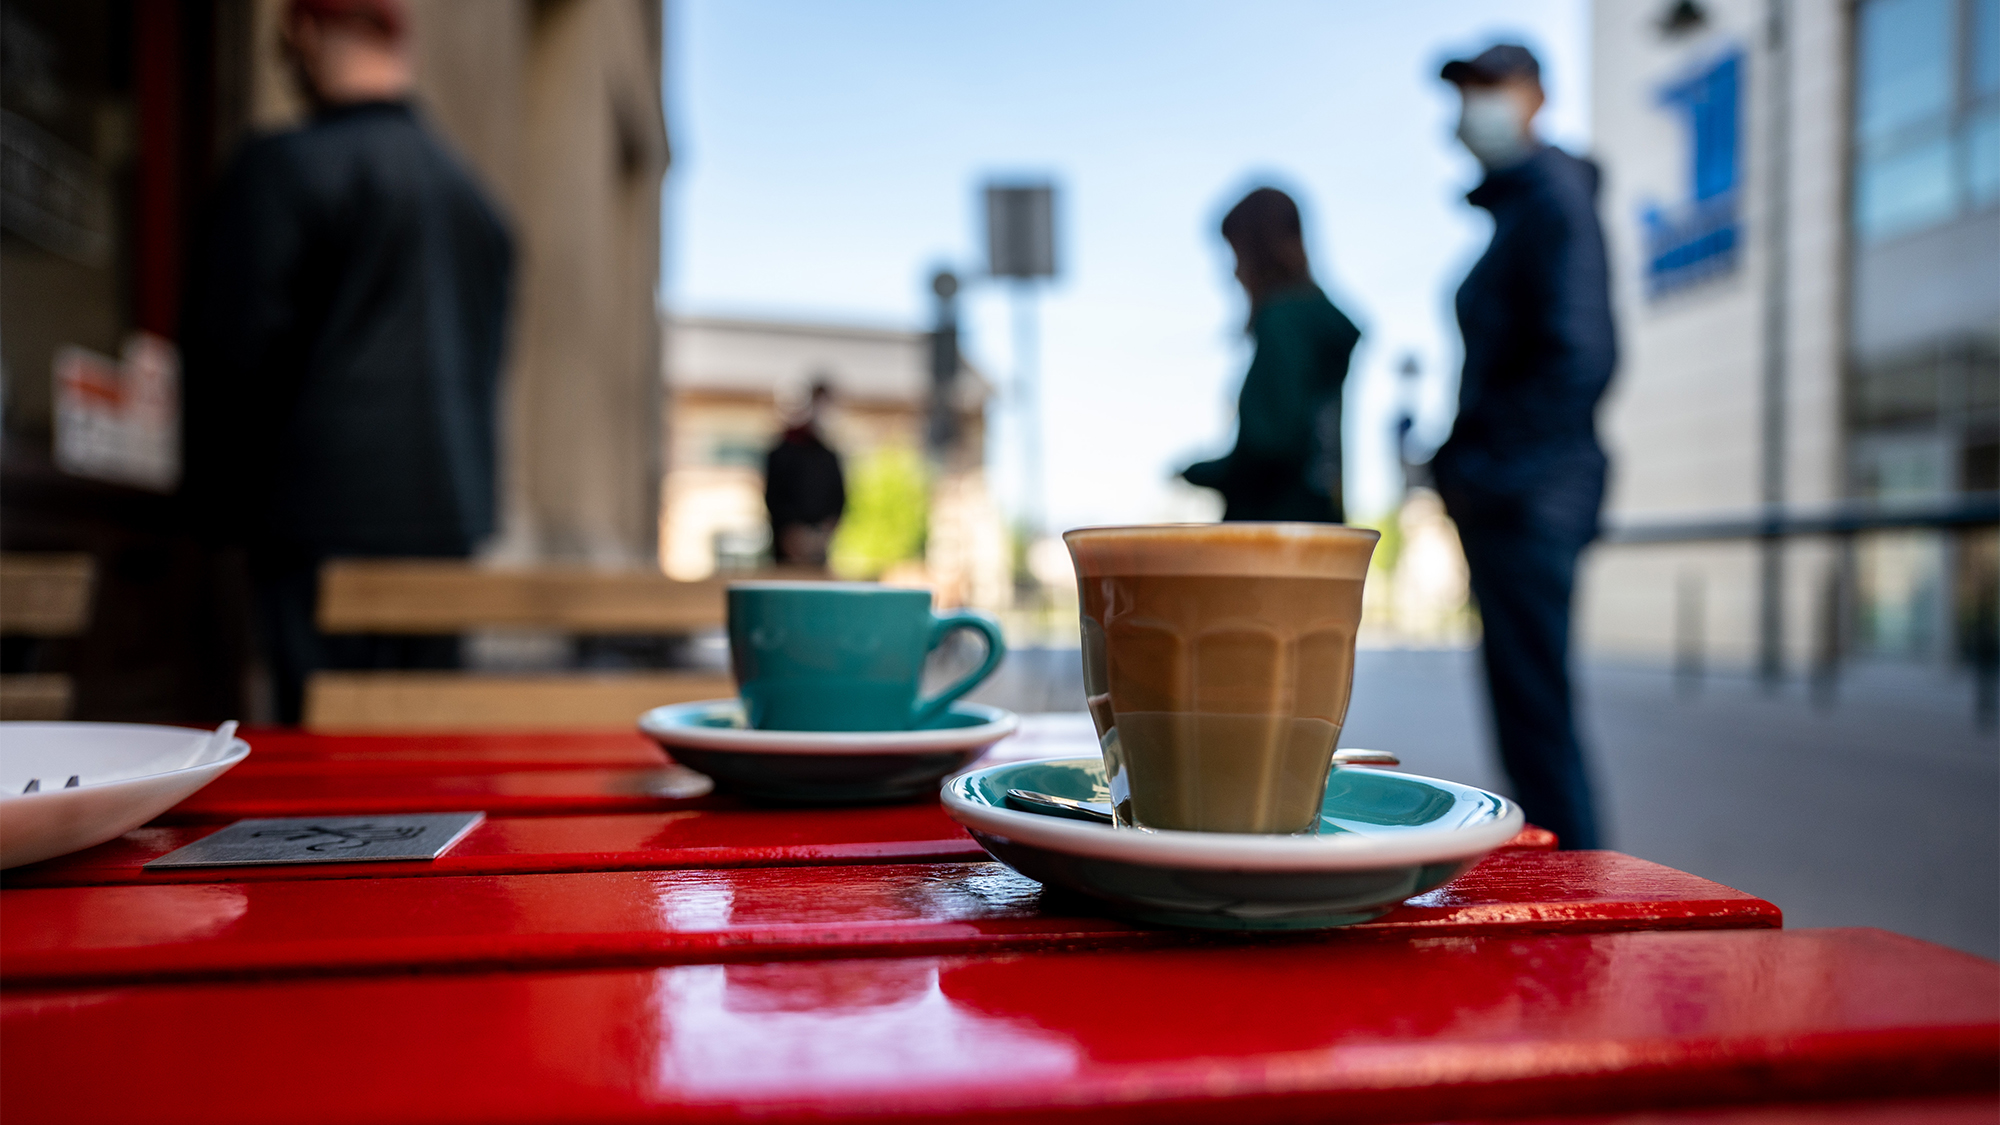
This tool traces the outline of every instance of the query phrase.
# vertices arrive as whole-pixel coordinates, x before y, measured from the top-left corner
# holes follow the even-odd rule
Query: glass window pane
[[[1973,38],[1971,58],[1971,78],[1975,95],[1980,96],[2000,93],[2000,0],[1975,0],[1973,8]]]
[[[1702,79],[1699,96],[1691,100],[1694,141],[1694,200],[1707,200],[1729,192],[1736,187],[1739,114],[1738,110],[1739,64],[1737,56],[1732,55],[1717,65]]]
[[[1883,158],[1862,162],[1856,182],[1856,223],[1864,239],[1878,239],[1918,229],[1951,218],[1955,211],[1951,137],[1944,136]]]
[[[2000,109],[1990,109],[1970,119],[1964,133],[1969,199],[1972,206],[1981,207],[2000,201]]]
[[[1870,0],[1861,9],[1859,24],[1859,79],[1857,125],[1863,143],[1879,141],[1898,130],[1948,112],[1952,98],[1952,5],[1949,0]]]
[[[1921,658],[1936,652],[1936,626],[1941,617],[1946,593],[1944,537],[1936,531],[1878,533],[1862,537],[1856,551],[1860,646],[1869,655]]]

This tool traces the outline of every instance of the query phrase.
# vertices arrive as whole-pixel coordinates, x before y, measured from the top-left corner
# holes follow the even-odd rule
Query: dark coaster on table
[[[436,859],[485,819],[483,811],[403,815],[268,818],[242,819],[208,836],[144,864],[145,869],[311,863],[332,863]]]

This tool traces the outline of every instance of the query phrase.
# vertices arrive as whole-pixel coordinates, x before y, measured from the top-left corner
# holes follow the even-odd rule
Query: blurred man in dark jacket
[[[844,476],[838,455],[826,444],[818,426],[832,398],[832,388],[825,380],[813,383],[805,416],[783,433],[766,457],[765,498],[771,525],[773,556],[777,565],[825,569],[832,537],[847,503]]]
[[[1487,171],[1468,201],[1493,213],[1492,243],[1458,290],[1456,305],[1465,351],[1457,417],[1451,436],[1433,460],[1435,480],[1461,536],[1484,629],[1483,654],[1500,754],[1528,819],[1556,832],[1566,848],[1597,848],[1599,835],[1588,775],[1574,720],[1568,664],[1572,594],[1578,555],[1597,533],[1607,465],[1594,430],[1594,412],[1616,365],[1604,240],[1594,206],[1599,177],[1595,166],[1538,141],[1531,123],[1543,100],[1538,62],[1522,46],[1498,45],[1469,60],[1448,62],[1441,76],[1458,87],[1465,102],[1458,135]]]
[[[224,177],[195,257],[186,323],[188,493],[212,531],[249,549],[265,654],[275,680],[279,720],[299,719],[304,678],[315,668],[455,663],[455,642],[396,644],[319,635],[314,624],[317,567],[324,558],[346,555],[463,556],[492,531],[495,521],[496,401],[512,256],[509,233],[467,170],[435,138],[408,102],[412,81],[402,0],[293,0],[286,13],[283,45],[315,113],[303,127],[247,143]]]

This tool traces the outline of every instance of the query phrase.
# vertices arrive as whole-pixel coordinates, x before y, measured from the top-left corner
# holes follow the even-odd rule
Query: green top
[[[1227,505],[1224,519],[1341,521],[1341,390],[1360,331],[1316,286],[1309,284],[1273,295],[1252,314],[1251,332],[1257,346],[1238,399],[1239,427],[1235,448],[1223,458],[1190,466],[1183,475],[1190,483],[1222,491]]]

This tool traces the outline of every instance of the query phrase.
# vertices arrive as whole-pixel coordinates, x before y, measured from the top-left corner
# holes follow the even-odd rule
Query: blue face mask
[[[1464,107],[1456,135],[1488,171],[1511,166],[1528,156],[1533,146],[1520,118],[1520,107],[1512,96],[1502,90],[1467,90],[1464,95]]]

